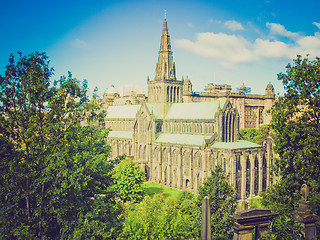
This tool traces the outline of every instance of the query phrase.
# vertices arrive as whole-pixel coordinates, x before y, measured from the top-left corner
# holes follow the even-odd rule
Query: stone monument
[[[303,198],[300,202],[299,205],[299,209],[293,214],[293,218],[299,221],[302,225],[304,229],[304,235],[306,239],[312,240],[316,240],[317,238],[316,230],[316,226],[315,224],[318,219],[318,216],[312,213],[310,209],[310,201],[308,201],[309,192],[309,188],[306,183],[302,185],[300,192]]]
[[[234,221],[233,227],[234,233],[234,240],[253,240],[252,236],[254,229],[255,231],[255,239],[258,239],[262,234],[264,232],[268,229],[269,221],[270,221],[279,214],[275,213],[274,213],[267,209],[257,208],[256,209],[252,209],[241,211],[237,214],[229,217]]]
[[[203,200],[202,201],[202,213],[201,232],[201,240],[211,240],[211,219],[210,204],[208,196],[205,196]]]

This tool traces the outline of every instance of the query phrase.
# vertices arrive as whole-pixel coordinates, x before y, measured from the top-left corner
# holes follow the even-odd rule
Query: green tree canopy
[[[211,176],[207,178],[203,185],[199,187],[198,192],[198,203],[200,207],[205,196],[209,197],[211,213],[211,232],[213,238],[222,237],[232,238],[233,234],[232,225],[233,223],[229,216],[235,213],[237,203],[236,198],[236,192],[232,185],[229,184],[227,175],[220,165],[217,165],[213,171],[211,172]]]
[[[268,227],[268,231],[265,231],[259,239],[266,240],[280,240],[278,239],[285,240],[305,240],[304,236],[303,235],[303,229],[301,224],[296,220],[292,219],[293,218],[285,215],[279,215],[270,221],[270,225]]]
[[[282,80],[286,93],[277,99],[275,105],[272,109],[272,126],[277,135],[275,145],[275,149],[279,156],[274,165],[274,173],[280,177],[278,183],[268,190],[263,195],[262,203],[273,210],[281,214],[289,214],[298,208],[298,202],[301,198],[299,191],[305,180],[310,187],[310,199],[312,203],[312,209],[318,215],[320,215],[320,147],[320,59],[318,58],[312,61],[307,58],[303,59],[300,55],[293,62],[293,64],[288,64],[286,72],[278,74],[279,80]]]
[[[120,226],[118,218],[121,209],[116,206],[114,199],[114,194],[108,190],[112,183],[111,174],[114,165],[107,162],[110,150],[105,141],[108,131],[81,126],[88,103],[86,82],[80,83],[69,74],[68,78],[63,77],[53,83],[49,80],[54,70],[49,67],[48,57],[43,53],[36,52],[28,55],[19,54],[18,62],[11,54],[4,76],[0,76],[0,154],[1,158],[0,167],[0,235],[2,239],[84,239],[94,237],[114,239]],[[94,196],[102,193],[106,194],[98,198]]]
[[[258,128],[260,129],[252,128],[244,129],[240,129],[240,134],[244,137],[249,141],[259,144],[261,144],[263,140],[267,137],[271,130],[271,126],[269,125],[263,125]]]
[[[120,198],[123,202],[132,201],[140,201],[144,195],[144,191],[142,185],[145,179],[145,174],[139,166],[130,159],[126,158],[119,163],[114,169],[112,177],[113,177],[115,185],[114,186],[115,190],[118,194]]]
[[[199,218],[199,212],[195,202],[185,195],[176,200],[176,198],[165,201],[162,194],[156,194],[151,197],[147,195],[139,204],[133,205],[133,209],[129,209],[126,214],[123,230],[118,239],[156,239],[160,240],[165,239],[181,240],[186,239],[198,239],[198,228],[195,224],[195,220]]]

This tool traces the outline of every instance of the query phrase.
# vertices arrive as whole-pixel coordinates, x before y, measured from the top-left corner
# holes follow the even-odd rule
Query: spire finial
[[[166,18],[166,9],[165,11],[165,20]]]

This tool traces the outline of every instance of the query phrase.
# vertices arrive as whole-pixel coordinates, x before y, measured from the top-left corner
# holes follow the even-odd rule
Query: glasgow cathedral
[[[125,98],[125,102],[115,91],[107,91],[103,99],[107,113],[103,126],[111,129],[108,138],[108,143],[112,146],[112,157],[124,154],[133,159],[145,171],[147,180],[155,182],[178,189],[187,189],[196,193],[198,187],[211,172],[215,165],[220,164],[229,175],[229,181],[236,187],[238,199],[244,199],[254,196],[263,191],[271,184],[270,177],[270,169],[273,159],[272,144],[274,140],[270,137],[266,138],[260,145],[244,140],[239,133],[240,128],[258,127],[271,121],[271,117],[268,111],[274,103],[274,90],[272,85],[268,84],[265,95],[248,94],[244,91],[232,92],[230,85],[217,85],[209,84],[203,93],[196,93],[192,91],[192,85],[190,79],[177,79],[166,18],[164,20],[159,53],[154,79],[147,79],[148,89],[148,97],[135,95]]]

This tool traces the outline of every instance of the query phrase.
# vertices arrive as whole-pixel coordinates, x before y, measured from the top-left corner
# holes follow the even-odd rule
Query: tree
[[[0,76],[0,140],[1,144],[0,153],[1,157],[0,168],[0,222],[1,226],[0,235],[2,239],[83,239],[87,236],[114,239],[120,227],[119,216],[121,209],[115,203],[114,194],[108,190],[112,184],[111,173],[113,165],[107,162],[110,152],[110,148],[105,141],[108,131],[80,125],[84,119],[88,101],[86,81],[82,85],[69,74],[68,78],[63,77],[51,84],[50,78],[53,73],[53,69],[49,68],[49,60],[45,54],[37,52],[23,56],[20,52],[18,61],[11,55],[4,76]],[[102,193],[106,194],[98,198],[94,196]]]
[[[196,203],[187,197],[182,197],[178,199],[172,199],[164,200],[163,195],[161,194],[156,194],[151,197],[147,195],[139,204],[131,205],[134,209],[129,209],[126,214],[122,233],[120,234],[118,239],[177,239],[198,239],[198,229],[194,228],[195,218],[199,218]]]
[[[312,210],[318,215],[320,215],[320,155],[320,58],[311,61],[307,58],[303,59],[300,55],[293,62],[293,64],[288,64],[286,72],[278,74],[278,79],[282,81],[286,91],[284,96],[278,98],[275,105],[272,109],[272,127],[276,133],[275,146],[275,150],[279,155],[274,164],[274,173],[281,178],[276,185],[266,191],[261,202],[272,210],[284,215],[289,214],[296,210],[301,196],[299,192],[302,184],[306,181],[310,189],[310,198]]]
[[[286,240],[301,240],[305,239],[302,232],[303,230],[301,225],[298,221],[294,220],[290,217],[284,215],[280,215],[270,221],[270,225],[268,227],[268,231],[264,232],[260,238],[258,239],[269,240],[279,240],[277,239]]]
[[[228,217],[235,212],[237,203],[236,198],[236,192],[233,187],[233,186],[228,183],[228,177],[226,173],[219,164],[211,172],[211,176],[207,178],[203,185],[199,187],[198,192],[198,203],[201,207],[202,200],[205,196],[209,196],[211,215],[211,230],[213,238],[224,237],[231,239],[233,235],[232,224],[232,220]]]
[[[249,141],[259,144],[261,144],[263,140],[267,137],[271,130],[271,126],[269,125],[263,125],[259,127],[259,129],[254,128],[242,129],[240,130],[240,134],[244,137]]]
[[[145,174],[140,167],[136,164],[130,159],[126,158],[119,163],[115,168],[112,176],[115,183],[114,187],[120,198],[123,202],[132,201],[139,201],[143,198],[144,192],[142,185],[145,179]]]
[[[256,132],[259,131],[255,128],[250,128],[246,129],[240,129],[240,134],[249,141],[254,142],[255,142],[255,137],[256,137],[258,133]]]

